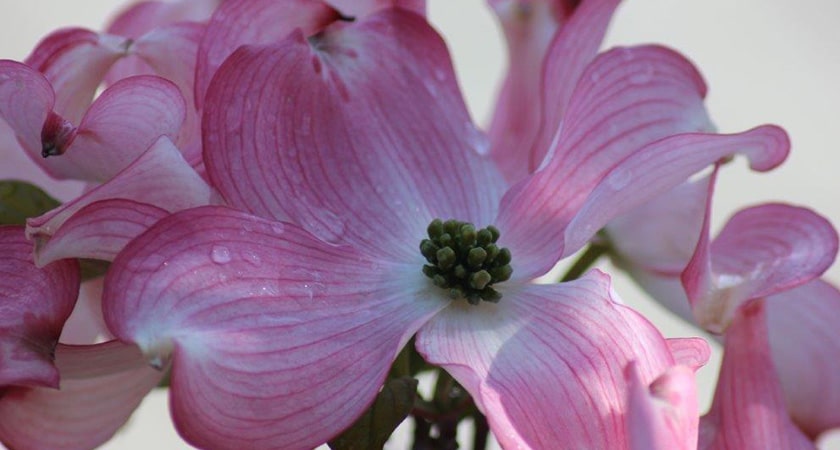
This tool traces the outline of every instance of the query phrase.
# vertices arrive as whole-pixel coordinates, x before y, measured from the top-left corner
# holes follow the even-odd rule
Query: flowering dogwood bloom
[[[775,412],[790,417],[811,438],[840,425],[840,420],[835,407],[840,387],[838,358],[830,356],[840,354],[833,318],[840,312],[840,291],[817,277],[832,263],[837,250],[837,235],[830,223],[808,209],[780,204],[766,204],[739,211],[713,240],[709,236],[711,201],[715,175],[707,177],[687,183],[612,222],[606,229],[617,254],[616,259],[653,297],[684,318],[714,332],[726,334],[726,359],[734,361],[739,357],[727,355],[745,351],[734,347],[740,338],[729,338],[728,328],[735,317],[745,315],[739,309],[754,298],[762,299],[761,318],[742,322],[758,323],[753,331],[738,331],[739,335],[759,333],[753,340],[770,349],[775,373],[758,375],[782,386],[787,409]],[[747,363],[731,362],[721,371],[745,371],[740,375],[726,375],[743,378],[756,370]],[[809,365],[813,370],[800,370]],[[722,400],[730,394],[720,394]]]
[[[800,449],[816,449],[815,445],[808,438],[792,421],[786,410],[784,398],[768,343],[768,331],[765,319],[765,300],[759,299],[741,306],[736,312],[725,336],[724,358],[712,407],[701,420],[699,449],[738,449],[749,448]]]
[[[77,127],[54,113],[55,93],[44,76],[23,64],[11,61],[0,61],[0,118],[8,123],[21,145],[29,154],[47,152],[61,153],[60,157],[47,158],[42,165],[54,175],[103,182],[79,197],[41,216],[28,221],[27,235],[36,240],[36,260],[41,265],[65,257],[88,257],[110,259],[129,240],[145,228],[126,228],[127,222],[149,224],[160,217],[158,210],[172,211],[211,203],[214,194],[212,189],[190,166],[173,142],[179,134],[185,117],[185,104],[176,87],[167,80],[152,76],[138,76],[119,81],[104,91],[89,108]],[[111,241],[94,238],[83,242],[70,231],[71,237],[52,243],[47,242],[74,215],[74,229],[96,221],[99,230],[87,228],[87,235],[103,233],[111,237]],[[93,218],[79,213],[93,203],[114,199],[128,200],[144,204],[133,209],[133,216],[124,215],[118,202],[114,204],[116,209],[110,212],[100,204]]]
[[[58,343],[62,328],[73,310],[79,288],[79,270],[76,262],[69,260],[55,262],[39,269],[32,262],[32,244],[25,239],[22,226],[1,226],[0,231],[0,302],[0,427],[0,442],[12,448],[49,448],[62,449],[91,448],[107,440],[125,421],[149,390],[159,382],[162,374],[146,365],[145,360],[134,346],[113,342],[95,345],[75,346]]]
[[[508,70],[500,91],[488,132],[489,142],[489,155],[509,181],[515,181],[535,171],[545,157],[559,127],[573,89],[588,63],[595,57],[614,11],[620,0],[488,0],[498,18],[505,35],[508,52]]]
[[[645,319],[619,303],[607,276],[595,270],[578,281],[556,285],[535,285],[532,281],[582,245],[612,217],[673,186],[718,159],[742,151],[760,171],[774,167],[787,155],[787,137],[776,127],[762,127],[737,135],[684,134],[701,99],[702,83],[691,65],[673,52],[659,47],[622,48],[603,55],[586,70],[570,102],[553,158],[540,171],[510,188],[492,163],[478,153],[477,133],[461,100],[445,46],[420,16],[398,10],[378,12],[354,23],[338,22],[312,37],[298,31],[274,44],[241,47],[223,63],[207,89],[202,126],[207,174],[231,208],[205,207],[169,215],[126,247],[116,259],[106,280],[103,304],[106,322],[120,341],[136,343],[154,364],[172,363],[171,406],[177,428],[191,444],[209,447],[306,448],[322,443],[351,423],[373,400],[396,354],[416,332],[417,349],[431,363],[444,367],[470,392],[503,446],[543,448],[560,442],[569,447],[627,448],[625,367],[633,361],[644,386],[677,363],[672,348],[705,346],[694,339],[670,345]],[[632,120],[647,111],[654,119]]]

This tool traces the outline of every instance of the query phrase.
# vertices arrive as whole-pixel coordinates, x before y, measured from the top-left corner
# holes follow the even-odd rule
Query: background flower
[[[793,139],[794,148],[790,159],[781,170],[759,176],[750,175],[742,163],[728,170],[719,180],[715,230],[739,207],[768,199],[785,200],[800,204],[805,203],[822,212],[835,222],[840,222],[840,206],[836,200],[839,185],[833,172],[840,164],[834,134],[840,111],[840,91],[834,84],[840,74],[840,62],[834,22],[840,11],[840,5],[830,0],[809,0],[795,4],[787,1],[745,0],[736,3],[720,0],[701,2],[673,2],[665,0],[626,0],[619,9],[607,38],[607,44],[661,41],[684,52],[698,63],[711,87],[708,104],[712,116],[723,132],[742,129],[755,123],[770,122],[783,124]],[[453,2],[430,0],[431,19],[439,25],[450,42],[461,82],[477,120],[487,122],[503,60],[501,36],[494,27],[491,14],[479,0]],[[39,38],[57,26],[72,23],[93,27],[103,24],[113,5],[104,3],[97,5],[101,10],[86,9],[87,18],[78,18],[74,5],[52,2],[49,10],[25,11],[26,5],[19,1],[4,9],[0,54],[4,57],[23,58]],[[166,396],[161,393],[147,402],[148,412],[141,412],[127,432],[111,442],[107,448],[129,448],[129,443],[139,442],[145,447],[177,448],[181,440],[172,432],[175,444],[149,441],[166,433],[152,424],[153,433],[142,427],[159,415],[161,423],[169,423],[161,405],[152,402]],[[715,370],[713,364],[699,372],[700,386],[708,391],[700,399],[701,410],[708,406]],[[617,291],[631,303],[635,287],[621,277],[617,277]],[[687,333],[663,320],[666,333],[674,335]],[[840,280],[840,268],[833,267],[826,277],[836,283]],[[480,30],[465,28],[464,17],[470,17],[470,25],[482,26]],[[655,310],[647,310],[656,321]],[[5,47],[16,43],[16,50]]]

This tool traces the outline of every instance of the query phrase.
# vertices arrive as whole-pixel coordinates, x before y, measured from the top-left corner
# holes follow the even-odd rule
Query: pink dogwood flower
[[[697,400],[697,389],[693,371],[690,367],[679,365],[670,368],[648,386],[640,381],[635,365],[631,364],[625,371],[629,386],[628,411],[626,417],[629,434],[630,448],[636,450],[693,450],[697,448],[699,420]]]
[[[489,143],[489,154],[507,179],[512,182],[534,172],[543,160],[560,125],[572,92],[581,74],[597,53],[612,15],[621,0],[488,0],[498,18],[507,40],[508,67],[488,131]]]
[[[656,299],[685,319],[717,333],[726,332],[742,305],[756,298],[762,298],[761,327],[767,328],[769,337],[757,338],[768,342],[776,374],[767,375],[781,384],[788,412],[796,424],[812,439],[827,430],[840,426],[840,416],[834,407],[840,399],[840,368],[834,355],[840,355],[834,317],[840,313],[840,291],[818,277],[831,264],[837,251],[837,234],[829,222],[808,209],[780,204],[766,204],[746,209],[734,215],[713,241],[710,237],[711,198],[715,177],[711,176],[687,183],[612,222],[607,228],[610,244],[617,250],[616,260]],[[727,336],[727,352],[734,345]],[[753,370],[739,363],[740,370]],[[814,370],[800,370],[807,365]]]
[[[126,222],[149,224],[161,216],[156,210],[172,211],[212,203],[215,192],[190,166],[173,142],[181,132],[185,116],[185,104],[176,86],[164,79],[152,76],[138,76],[119,81],[104,91],[89,108],[76,127],[54,113],[55,95],[50,83],[39,73],[23,64],[11,61],[0,61],[0,118],[9,124],[22,148],[44,161],[41,165],[53,175],[102,183],[82,195],[41,216],[28,220],[27,235],[36,240],[36,262],[41,265],[66,257],[89,257],[109,259],[128,241],[145,228],[126,228]],[[47,243],[67,220],[77,215],[74,226],[96,221],[99,231],[112,239],[89,239],[83,244],[76,235],[54,243]],[[86,214],[79,215],[91,203],[114,199],[129,200],[146,205],[133,208],[133,215],[125,216],[118,201],[110,212],[100,204],[94,217],[85,218]],[[62,155],[44,158],[39,155],[43,152]],[[81,232],[91,236],[94,229]]]
[[[108,440],[125,421],[149,390],[159,382],[162,374],[148,366],[135,346],[112,342],[95,345],[76,346],[58,343],[62,328],[73,310],[79,290],[79,268],[72,260],[58,261],[39,269],[32,262],[32,244],[25,239],[22,226],[1,226],[0,231],[0,302],[0,427],[0,442],[12,448],[48,448],[63,449],[92,448]]]
[[[742,306],[735,312],[731,325],[725,336],[724,358],[712,407],[701,420],[700,436],[698,448],[719,450],[753,448],[768,448],[789,450],[800,449],[816,449],[815,445],[794,423],[786,411],[783,393],[774,365],[773,358],[768,342],[765,301],[758,299]]]
[[[685,347],[705,347],[701,340],[667,342],[646,320],[620,303],[604,273],[593,271],[577,281],[549,286],[532,283],[562,257],[576,251],[611,218],[669,188],[717,160],[743,151],[757,170],[768,170],[783,160],[789,144],[783,131],[769,125],[731,136],[690,133],[702,97],[703,85],[693,67],[677,54],[659,47],[620,49],[603,54],[584,73],[570,102],[552,158],[541,170],[511,187],[477,148],[476,131],[461,100],[445,45],[419,15],[388,9],[352,23],[338,22],[312,37],[298,31],[274,44],[240,47],[221,65],[207,91],[202,127],[207,174],[230,207],[204,207],[169,215],[127,246],[115,260],[106,280],[103,305],[106,322],[119,340],[136,344],[156,365],[172,360],[171,407],[177,429],[191,444],[204,447],[307,448],[324,442],[350,424],[373,400],[397,352],[416,334],[417,349],[430,363],[443,367],[470,392],[502,444],[511,448],[543,448],[560,443],[568,447],[627,448],[625,366],[633,361],[644,386],[674,365]]]

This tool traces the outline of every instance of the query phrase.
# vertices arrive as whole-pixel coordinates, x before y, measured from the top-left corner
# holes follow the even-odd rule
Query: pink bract
[[[782,387],[790,416],[811,438],[840,425],[840,415],[833,406],[840,400],[837,335],[834,318],[840,309],[840,291],[817,277],[832,263],[837,250],[837,233],[826,219],[805,208],[781,204],[767,204],[745,209],[735,214],[713,241],[709,231],[711,200],[715,178],[714,174],[685,184],[614,221],[606,228],[611,243],[616,246],[617,260],[653,297],[687,320],[695,321],[713,332],[724,333],[743,305],[755,298],[763,298],[762,310],[766,310],[768,334],[774,367]],[[815,370],[801,370],[806,364]],[[746,366],[737,365],[743,370],[752,370]]]
[[[573,282],[551,286],[532,283],[559,259],[577,250],[613,217],[672,187],[721,158],[744,152],[756,170],[770,170],[787,155],[788,140],[781,130],[768,126],[729,136],[697,133],[706,118],[702,108],[703,83],[693,66],[671,50],[652,46],[615,50],[601,55],[587,68],[571,98],[560,134],[543,169],[511,186],[477,148],[477,131],[464,108],[444,44],[419,15],[395,10],[375,13],[352,23],[335,23],[312,37],[299,30],[276,43],[240,47],[220,66],[206,92],[203,123],[204,153],[208,176],[232,208],[204,207],[167,216],[127,246],[116,259],[106,280],[103,305],[107,324],[120,340],[135,343],[156,364],[172,360],[171,406],[177,428],[189,442],[196,446],[306,448],[321,444],[350,424],[372,401],[397,353],[416,332],[418,349],[429,362],[443,366],[470,392],[500,441],[507,447],[540,448],[560,441],[571,447],[628,448],[625,366],[635,361],[639,382],[645,386],[677,363],[673,351],[696,366],[703,358],[695,343],[670,345],[646,320],[619,302],[606,275],[596,270]],[[435,217],[496,225],[502,233],[498,244],[513,250],[513,279],[498,285],[501,301],[470,306],[432,284],[420,271],[425,261],[417,246]]]

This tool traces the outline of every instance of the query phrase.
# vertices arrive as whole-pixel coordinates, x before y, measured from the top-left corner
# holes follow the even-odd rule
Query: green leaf
[[[371,407],[352,425],[336,438],[329,442],[330,448],[334,450],[358,450],[381,449],[398,425],[406,418],[413,408],[417,385],[417,380],[409,377],[402,377],[387,380]]]
[[[60,205],[61,204],[36,186],[26,182],[13,180],[0,180],[0,225],[24,225],[27,218],[36,217]]]

